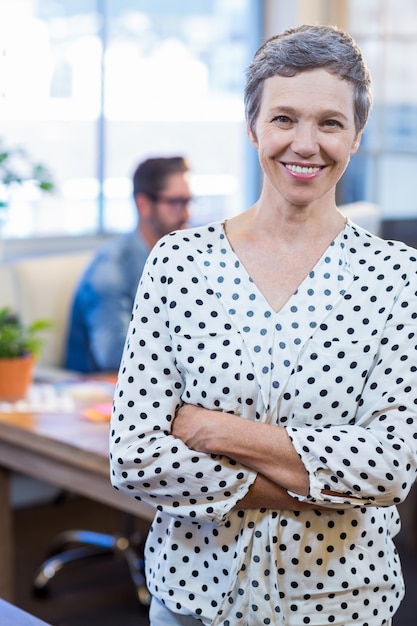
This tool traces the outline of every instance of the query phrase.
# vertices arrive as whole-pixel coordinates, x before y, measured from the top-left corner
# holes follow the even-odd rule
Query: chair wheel
[[[50,593],[49,587],[45,585],[43,586],[37,586],[35,583],[32,587],[32,595],[38,598],[45,598],[49,597]]]

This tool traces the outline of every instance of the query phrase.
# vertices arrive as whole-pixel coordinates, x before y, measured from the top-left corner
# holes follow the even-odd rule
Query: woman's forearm
[[[283,488],[302,495],[307,495],[309,488],[308,473],[293,446],[285,429],[281,427],[249,421],[233,415],[201,408],[191,405],[184,405],[178,412],[172,426],[172,434],[180,439],[189,447],[197,451],[227,456],[249,467]]]
[[[321,508],[312,504],[298,501],[294,498],[290,496],[286,490],[261,474],[258,474],[252,486],[243,499],[239,501],[235,508],[238,509],[258,509],[263,508],[279,510],[287,510],[298,511],[315,508],[313,509]]]

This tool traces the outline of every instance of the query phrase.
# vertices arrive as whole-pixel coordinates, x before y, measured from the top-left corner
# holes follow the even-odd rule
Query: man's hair
[[[254,127],[260,108],[264,82],[268,78],[275,76],[291,77],[305,71],[322,68],[352,84],[354,89],[354,114],[356,131],[360,132],[366,124],[372,103],[371,80],[360,49],[350,35],[334,26],[305,25],[287,30],[280,34],[269,38],[256,52],[246,74],[246,82],[244,97],[246,117],[249,127],[254,134]]]
[[[166,157],[150,158],[139,164],[134,173],[133,178],[133,196],[143,193],[151,197],[157,196],[165,187],[167,178],[173,174],[182,173],[187,173],[189,170],[189,166],[185,158],[180,156]]]

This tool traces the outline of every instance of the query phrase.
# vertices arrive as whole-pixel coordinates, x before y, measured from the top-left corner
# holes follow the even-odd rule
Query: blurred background
[[[55,192],[45,195],[31,182],[5,188],[0,180],[0,221],[5,257],[24,253],[89,247],[105,238],[134,226],[136,216],[131,195],[131,177],[136,164],[147,156],[185,154],[193,167],[192,189],[197,199],[193,211],[194,224],[230,216],[247,208],[258,194],[259,176],[256,154],[246,138],[242,96],[245,71],[256,48],[267,37],[287,27],[306,22],[335,24],[349,31],[361,47],[373,77],[374,108],[358,154],[354,156],[337,192],[339,204],[365,200],[379,205],[382,214],[382,235],[417,244],[417,5],[413,0],[203,0],[0,0],[0,151],[17,146],[48,167],[55,181]]]
[[[358,153],[354,155],[337,190],[338,204],[361,203],[378,207],[379,233],[417,247],[417,2],[413,0],[0,0],[0,270],[20,259],[69,251],[91,251],[104,241],[134,227],[136,218],[130,179],[138,163],[147,157],[185,155],[192,166],[193,225],[228,217],[247,209],[258,196],[260,177],[257,155],[246,137],[243,104],[244,73],[256,49],[268,36],[302,23],[334,24],[350,32],[361,47],[373,78],[374,107]],[[119,512],[79,498],[58,499],[44,485],[16,475],[12,497],[15,513],[17,604],[56,626],[148,625],[146,610],[138,616],[138,604],[125,563],[95,565],[96,569],[64,570],[47,601],[31,595],[34,574],[52,538],[62,530],[80,525],[111,533],[119,522]],[[400,508],[404,525],[398,539],[408,592],[394,626],[416,626],[417,598],[412,591],[417,583],[416,551],[417,539],[416,488]],[[32,174],[48,182],[48,174],[36,166],[41,163],[53,177],[54,190],[44,194]],[[42,294],[55,291],[50,274],[43,279]],[[55,256],[51,265],[66,290]],[[6,299],[7,284],[1,282],[0,296]]]

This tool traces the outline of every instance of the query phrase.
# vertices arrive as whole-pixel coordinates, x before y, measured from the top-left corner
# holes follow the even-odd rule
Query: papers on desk
[[[65,412],[73,412],[77,409],[74,399],[68,394],[63,394],[57,391],[54,385],[50,384],[34,384],[29,389],[27,395],[24,399],[13,402],[0,402],[0,412],[52,412],[56,411]]]
[[[72,413],[77,412],[82,416],[92,421],[108,421],[110,417],[114,387],[114,382],[110,380],[81,380],[50,383],[35,383],[29,388],[26,398],[13,403],[7,402],[0,402],[0,412],[23,412],[27,413],[46,412]]]
[[[84,417],[91,421],[97,422],[108,421],[110,420],[112,409],[112,402],[108,402],[106,403],[100,403],[84,409],[82,413]]]

